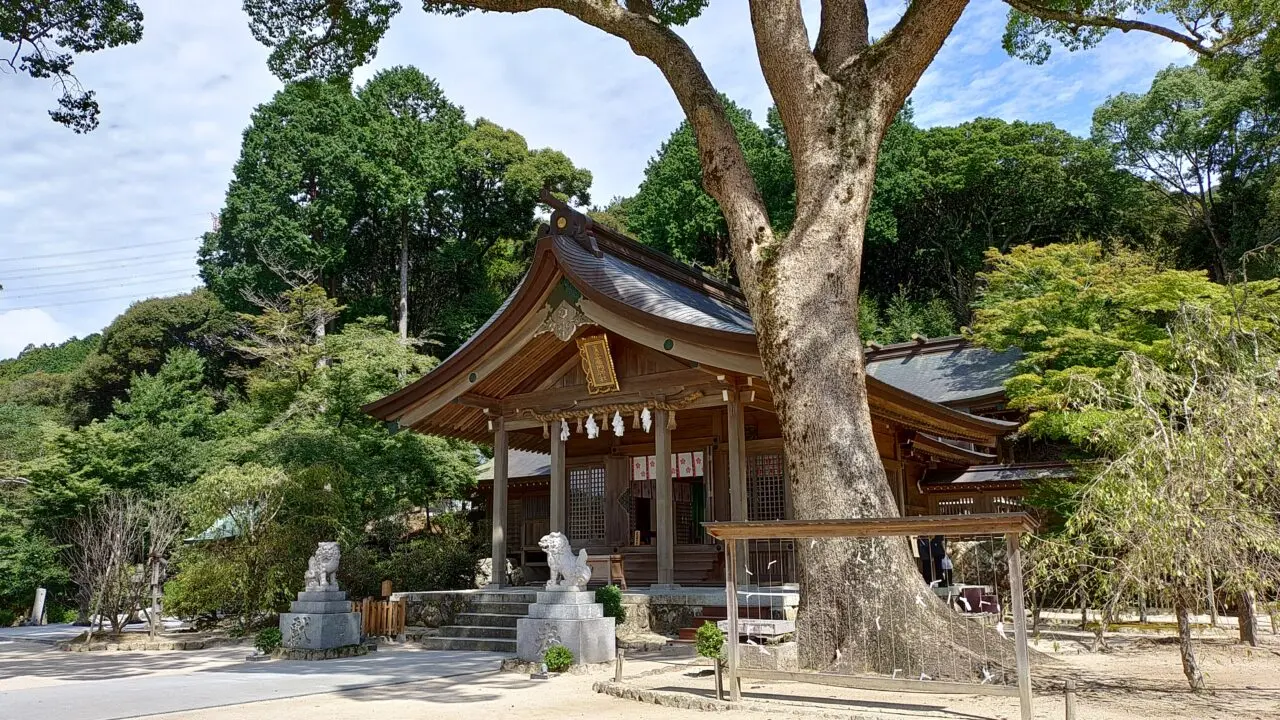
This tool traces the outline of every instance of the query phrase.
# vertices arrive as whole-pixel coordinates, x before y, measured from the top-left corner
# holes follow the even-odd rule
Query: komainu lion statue
[[[339,589],[336,573],[338,569],[341,555],[338,543],[334,542],[320,542],[315,553],[311,556],[308,562],[308,569],[304,578],[306,591],[335,591]]]
[[[562,589],[570,587],[584,588],[591,578],[591,569],[587,562],[587,551],[582,549],[574,556],[569,540],[562,533],[552,532],[539,540],[539,547],[545,551],[550,572],[550,578],[545,586],[549,590]]]

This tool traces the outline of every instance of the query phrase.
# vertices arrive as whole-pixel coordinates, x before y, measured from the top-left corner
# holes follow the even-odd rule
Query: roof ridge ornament
[[[595,226],[593,221],[586,215],[574,209],[554,196],[547,187],[542,187],[539,200],[553,208],[550,224],[550,233],[557,235],[561,235],[574,240],[585,250],[598,258],[603,258],[603,252],[599,247],[593,232]]]

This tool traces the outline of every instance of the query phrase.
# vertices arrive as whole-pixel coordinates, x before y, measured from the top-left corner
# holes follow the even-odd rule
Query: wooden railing
[[[388,601],[365,598],[357,604],[362,620],[362,635],[368,637],[391,637],[400,638],[405,634],[406,611],[406,605],[403,600],[395,601]]]

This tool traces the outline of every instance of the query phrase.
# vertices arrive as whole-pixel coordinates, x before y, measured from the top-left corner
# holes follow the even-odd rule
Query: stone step
[[[471,597],[471,603],[475,605],[506,604],[522,603],[526,604],[530,604],[536,601],[537,597],[537,590],[528,590],[530,591],[487,593],[479,593]]]
[[[516,651],[516,640],[478,638],[462,638],[438,636],[422,638],[422,645],[426,650],[476,651],[506,653],[514,655]]]
[[[489,639],[516,640],[516,628],[510,627],[457,625],[441,627],[439,637],[460,638],[484,638]]]
[[[515,628],[518,620],[524,616],[520,615],[489,613],[459,613],[455,618],[459,625],[492,627]]]
[[[483,603],[473,603],[469,609],[478,612],[489,614],[511,615],[520,617],[527,616],[530,603],[485,602]]]

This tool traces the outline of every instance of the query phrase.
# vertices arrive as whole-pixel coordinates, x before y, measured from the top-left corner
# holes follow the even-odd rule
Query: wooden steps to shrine
[[[455,624],[441,627],[439,635],[424,637],[421,641],[423,648],[430,650],[457,650],[495,652],[512,654],[516,653],[516,627],[518,619],[527,616],[529,605],[536,601],[536,590],[477,594],[469,603],[465,612],[459,613],[454,618]]]

